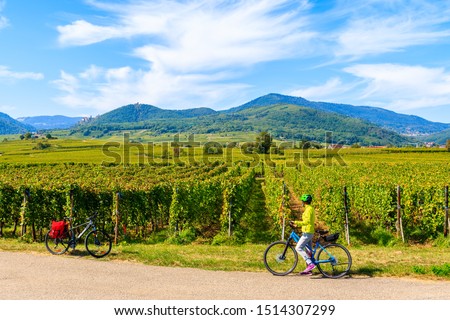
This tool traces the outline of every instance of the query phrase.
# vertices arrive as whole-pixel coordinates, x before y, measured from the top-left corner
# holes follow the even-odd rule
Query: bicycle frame
[[[336,260],[326,249],[325,247],[321,245],[319,241],[316,241],[314,248],[312,248],[308,245],[306,245],[306,247],[311,253],[311,259],[314,264],[330,263],[334,263]],[[289,245],[291,245],[290,242],[291,240],[297,243],[300,239],[300,236],[294,231],[292,231],[289,237],[286,242],[287,245],[283,254],[284,256],[286,253],[286,251]],[[329,259],[323,260],[316,260],[315,256],[317,251],[319,248],[323,250],[329,257]]]
[[[89,219],[89,221],[69,228],[71,229],[69,229],[72,233],[72,237],[71,241],[73,241],[72,245],[74,246],[83,235],[92,227],[93,227],[94,232],[96,229],[96,227],[92,219]],[[87,226],[75,237],[75,233],[74,230],[83,227],[83,226]]]

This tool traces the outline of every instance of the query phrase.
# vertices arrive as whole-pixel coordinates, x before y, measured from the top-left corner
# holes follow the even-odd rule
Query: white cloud
[[[106,69],[96,66],[92,66],[76,76],[62,71],[60,79],[54,82],[55,86],[63,93],[55,99],[59,103],[74,108],[84,107],[96,109],[100,112],[105,112],[123,105],[136,102],[149,103],[162,107],[185,108],[199,106],[212,106],[214,102],[221,101],[225,97],[230,96],[235,92],[247,88],[246,84],[230,84],[221,82],[230,76],[226,73],[211,75],[192,74],[182,75],[174,75],[156,71],[152,72],[145,72],[141,70],[134,70],[129,67],[125,67],[113,69]]]
[[[376,55],[391,52],[397,52],[411,46],[432,44],[449,37],[450,33],[448,26],[450,19],[450,8],[449,3],[442,1],[433,2],[418,0],[411,1],[363,1],[359,6],[353,2],[350,4],[344,1],[345,10],[341,7],[336,10],[342,15],[347,16],[345,26],[332,34],[333,41],[337,44],[333,53],[340,58],[358,59],[368,55]],[[339,14],[335,13],[339,17]]]
[[[152,61],[154,67],[181,72],[191,72],[197,70],[211,70],[229,67],[237,68],[253,65],[257,63],[291,57],[297,54],[302,48],[301,44],[307,44],[315,34],[302,28],[306,22],[300,17],[294,18],[293,13],[273,15],[273,11],[279,7],[280,1],[266,2],[268,1],[254,2],[250,1],[226,8],[208,6],[202,10],[192,8],[173,19],[167,29],[167,45],[156,46],[151,44],[135,49],[136,55],[148,61]]]
[[[149,69],[134,70],[129,67],[109,69],[93,66],[78,75],[70,75],[62,73],[61,79],[54,83],[65,93],[57,99],[62,103],[69,104],[73,106],[90,104],[89,99],[96,98],[96,105],[103,111],[117,107],[119,103],[129,103],[137,100],[155,104],[161,103],[167,106],[171,103],[178,107],[210,106],[229,98],[233,91],[249,87],[240,83],[230,83],[247,68],[259,63],[294,57],[300,53],[310,50],[308,44],[316,34],[308,30],[308,21],[303,18],[303,13],[310,7],[307,1],[270,0],[256,1],[166,1],[160,0],[151,2],[135,1],[120,5],[90,1],[91,4],[114,15],[118,19],[109,25],[98,26],[84,20],[79,20],[65,26],[58,27],[60,44],[64,46],[76,46],[92,44],[110,39],[140,37],[140,46],[134,48],[132,54],[148,63]],[[78,89],[65,90],[72,85]],[[291,10],[282,10],[289,6]]]
[[[97,26],[83,20],[78,20],[71,24],[66,26],[58,26],[57,29],[60,34],[59,41],[62,45],[87,45],[103,41],[111,38],[117,35],[118,31],[112,27],[107,27]]]
[[[26,79],[33,80],[40,80],[44,78],[44,75],[40,73],[28,72],[16,72],[12,71],[6,66],[4,66],[0,65],[0,81],[1,79],[8,80],[22,80]]]
[[[8,26],[9,24],[9,23],[8,19],[0,14],[0,26],[0,30]],[[5,5],[5,1],[0,1],[0,13]]]
[[[61,71],[60,79],[55,81],[54,82],[54,83],[60,90],[70,94],[74,94],[79,88],[79,81],[77,77],[67,73],[63,71]],[[81,79],[86,77],[85,75],[89,73],[89,69],[85,72],[80,75]]]
[[[330,79],[323,84],[315,86],[306,87],[286,92],[290,95],[299,96],[316,101],[327,101],[339,103],[347,103],[357,105],[367,105],[384,108],[403,113],[413,113],[417,109],[425,110],[440,107],[440,111],[446,107],[450,110],[450,72],[443,68],[428,68],[421,66],[414,66],[394,64],[358,64],[342,69],[348,74],[345,79],[336,77]]]
[[[302,97],[310,100],[331,101],[343,101],[350,91],[351,92],[357,85],[357,83],[344,83],[339,77],[335,77],[328,80],[325,84],[298,89],[287,92],[289,95]]]
[[[152,63],[153,68],[186,72],[197,70],[224,68],[232,65],[236,67],[252,65],[260,62],[292,57],[302,50],[303,45],[314,37],[315,33],[309,31],[305,28],[306,20],[300,15],[307,7],[307,1],[299,1],[295,10],[283,13],[278,9],[294,1],[281,0],[273,1],[239,1],[229,2],[223,1],[213,2],[204,0],[183,2],[172,1],[134,2],[122,6],[92,3],[103,9],[111,12],[118,16],[118,21],[110,26],[97,26],[81,19],[69,25],[58,27],[60,44],[67,46],[87,45],[114,38],[127,38],[139,36],[150,36],[147,44],[135,49],[133,54]]]
[[[384,106],[397,111],[402,111],[423,108],[450,105],[450,72],[442,68],[428,68],[421,66],[413,66],[393,64],[359,64],[344,69],[344,71],[363,80],[364,85],[361,87],[360,94],[354,98],[361,101],[371,101],[378,106]]]
[[[367,19],[353,22],[349,28],[337,37],[338,46],[335,52],[336,56],[340,57],[347,56],[358,58],[368,55],[372,55],[390,52],[400,51],[409,46],[429,44],[450,36],[450,31],[428,32],[423,30],[424,26],[410,21],[402,21],[396,17],[383,20],[375,19]]]
[[[97,20],[81,19],[57,28],[61,47],[91,45],[112,39],[126,39],[128,44],[136,44],[129,53],[146,62],[149,68],[134,69],[126,65],[110,69],[92,65],[76,74],[70,74],[62,71],[60,79],[53,83],[63,92],[57,99],[59,103],[75,107],[92,107],[102,112],[136,101],[167,107],[223,106],[224,102],[250,88],[247,84],[237,82],[239,78],[257,64],[280,60],[319,57],[323,59],[332,56],[336,59],[327,65],[370,58],[391,52],[402,52],[413,46],[436,44],[450,37],[450,2],[443,1],[433,2],[420,0],[396,1],[371,0],[360,2],[341,0],[326,5],[327,10],[310,10],[313,2],[286,0],[187,1],[181,0],[129,1],[120,3],[89,0],[89,4],[104,12],[109,19]],[[364,64],[342,67],[345,75],[332,78],[317,86],[305,86],[287,93],[311,99],[389,107],[397,111],[450,104],[449,74],[445,69],[393,64]]]

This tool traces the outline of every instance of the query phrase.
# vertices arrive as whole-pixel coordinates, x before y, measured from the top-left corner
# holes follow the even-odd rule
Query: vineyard
[[[347,211],[350,227],[357,228],[363,225],[371,230],[382,229],[394,235],[401,228],[406,240],[421,241],[436,238],[445,231],[445,209],[448,205],[444,190],[449,183],[450,171],[450,157],[448,152],[427,153],[371,150],[349,150],[340,154],[338,158],[330,158],[326,151],[301,152],[300,157],[295,156],[296,149],[288,150],[284,156],[278,154],[270,159],[237,153],[239,149],[232,149],[233,163],[219,156],[216,162],[186,164],[183,158],[177,163],[165,163],[117,165],[100,165],[99,145],[77,146],[82,142],[71,141],[57,150],[43,153],[38,151],[29,154],[39,161],[54,157],[54,162],[22,163],[29,146],[25,142],[20,144],[8,143],[4,158],[7,162],[0,164],[0,236],[7,232],[16,237],[24,237],[36,241],[42,240],[52,220],[70,216],[80,221],[98,211],[101,225],[116,238],[123,239],[145,239],[163,230],[165,239],[180,243],[201,239],[209,243],[219,243],[232,237],[241,241],[268,241],[280,237],[286,219],[294,218],[290,208],[290,198],[307,192],[313,194],[318,218],[333,230],[344,230]],[[64,162],[66,149],[72,158],[79,149],[92,159],[98,159],[97,163],[84,163]]]
[[[240,219],[245,215],[247,201],[255,179],[255,170],[239,167],[229,168],[222,164],[217,163],[213,165],[185,166],[149,166],[105,167],[97,165],[79,164],[33,165],[4,165],[0,167],[2,174],[0,180],[0,235],[5,226],[14,226],[13,234],[17,233],[18,226],[21,237],[31,232],[32,240],[40,240],[48,229],[51,220],[70,216],[82,220],[95,212],[99,213],[102,226],[113,233],[119,225],[133,237],[142,237],[159,229],[168,228],[173,237],[188,233],[192,236],[204,235],[210,238],[231,228],[238,231]]]
[[[334,228],[342,230],[345,223],[346,204],[351,225],[357,225],[363,223],[369,225],[373,229],[380,228],[395,233],[401,228],[406,239],[417,240],[424,240],[436,237],[444,232],[445,212],[448,208],[448,195],[445,190],[449,183],[450,171],[450,165],[431,163],[408,163],[353,163],[347,166],[322,166],[314,168],[309,168],[305,166],[284,169],[284,177],[286,182],[297,193],[308,192],[314,195],[315,205],[321,219]]]

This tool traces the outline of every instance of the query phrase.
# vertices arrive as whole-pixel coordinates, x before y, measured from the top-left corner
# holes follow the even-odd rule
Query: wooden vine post
[[[20,217],[21,221],[20,220],[21,230],[21,237],[24,237],[26,233],[26,210],[28,203],[29,190],[27,189],[25,189],[23,195],[23,200],[21,209],[21,213]]]
[[[70,218],[73,218],[74,204],[74,191],[72,188],[70,191]]]
[[[281,238],[284,242],[285,238],[285,227],[286,213],[284,209],[285,205],[285,199],[287,188],[285,183],[283,181],[282,201],[281,206],[280,210],[281,209],[283,214],[282,221],[282,231]]]
[[[347,188],[348,187],[344,186],[344,200],[345,218],[345,226],[346,240],[348,245],[350,245],[349,225],[349,216],[348,199]]]
[[[444,231],[444,236],[447,237],[448,235],[450,221],[449,220],[449,210],[448,191],[448,186],[445,186],[444,196],[445,198],[445,212]]]
[[[114,239],[114,244],[117,245],[118,239],[119,218],[119,209],[120,193],[118,192],[116,192],[115,197],[115,205],[114,212],[115,216]]]
[[[397,186],[397,220],[396,225],[397,233],[397,237],[402,237],[402,241],[405,242],[404,234],[403,229],[402,223],[401,204],[401,187],[399,186]]]
[[[229,200],[228,215],[228,237],[231,237],[232,227],[231,229],[232,217],[232,200]]]

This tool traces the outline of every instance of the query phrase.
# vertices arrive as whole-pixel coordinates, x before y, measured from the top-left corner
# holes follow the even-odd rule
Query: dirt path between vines
[[[22,253],[0,251],[0,299],[22,300],[37,299],[54,300],[110,299],[117,300],[198,300],[239,300],[243,299],[260,300],[310,299],[319,300],[362,299],[366,300],[405,299],[450,299],[450,281],[426,281],[407,279],[387,278],[352,277],[336,280],[325,279],[318,275],[303,277],[295,275],[277,277],[265,272],[233,272],[211,271],[187,268],[158,267],[128,262],[96,260],[87,257],[53,256],[44,254]]]

